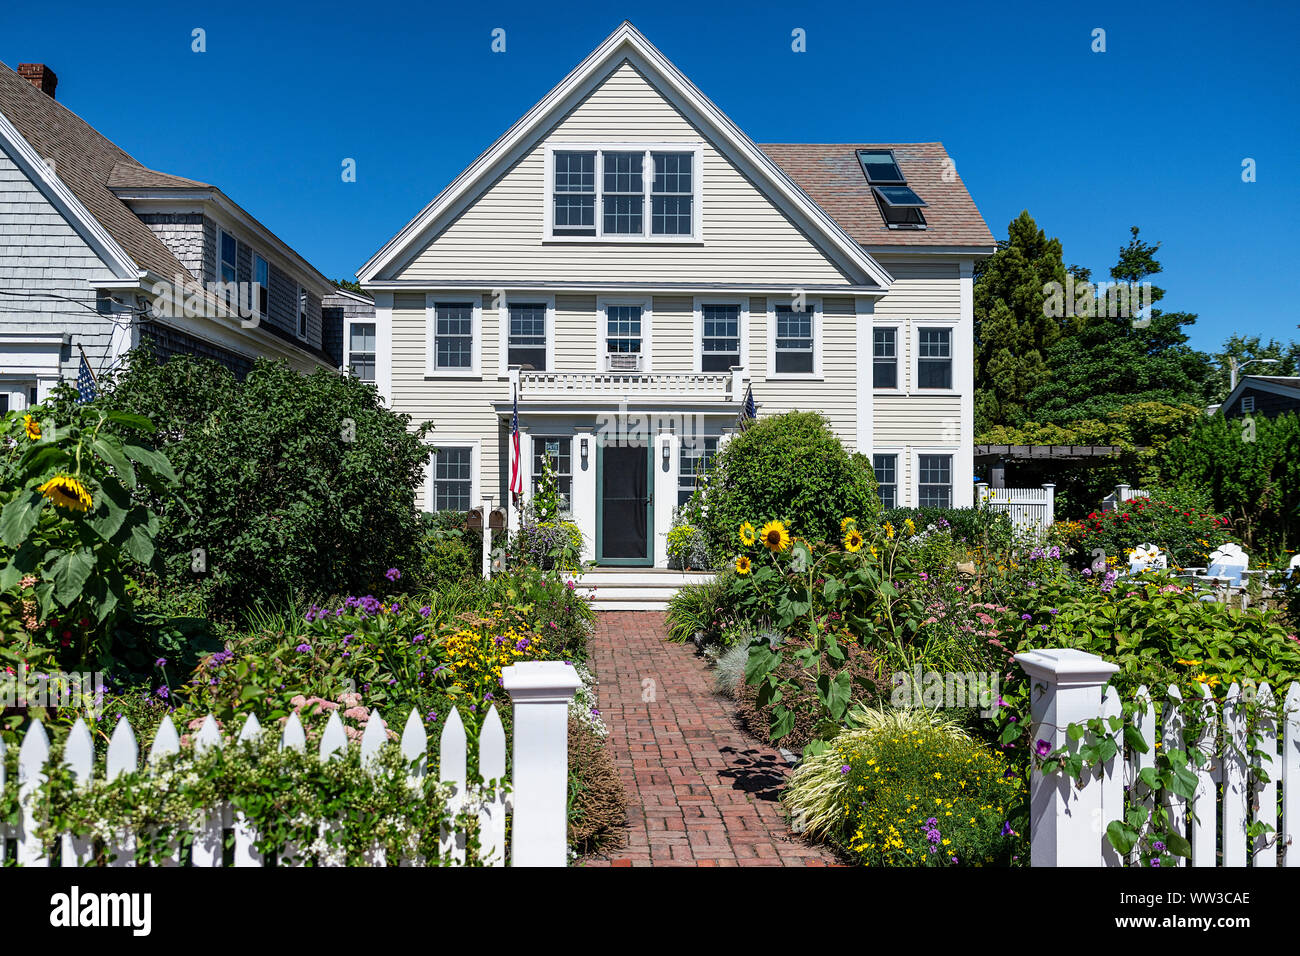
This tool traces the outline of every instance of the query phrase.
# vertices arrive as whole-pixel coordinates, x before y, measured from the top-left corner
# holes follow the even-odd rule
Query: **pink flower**
[[[354,720],[365,721],[369,719],[369,709],[362,706],[353,706],[343,712],[343,717]]]

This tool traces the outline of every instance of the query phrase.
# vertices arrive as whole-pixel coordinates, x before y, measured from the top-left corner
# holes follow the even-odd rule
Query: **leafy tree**
[[[1065,331],[1063,319],[1046,316],[1044,285],[1067,282],[1060,240],[1047,237],[1026,210],[1008,225],[1008,238],[994,255],[980,264],[976,277],[973,296],[975,349],[976,431],[981,431],[996,424],[1016,424],[1026,419],[1026,399],[1033,390],[1047,383],[1051,375],[1045,356]]]
[[[1292,376],[1300,374],[1300,344],[1294,341],[1283,344],[1271,338],[1265,343],[1259,335],[1247,336],[1233,333],[1214,356],[1217,363],[1209,379],[1209,395],[1211,402],[1220,403],[1226,398],[1230,390],[1230,359],[1236,359],[1239,365],[1254,359],[1277,359],[1278,363],[1253,365],[1240,374]]]
[[[410,428],[410,418],[387,410],[369,384],[321,370],[304,377],[284,364],[259,360],[242,383],[215,362],[180,355],[160,364],[143,349],[130,355],[125,371],[108,380],[96,405],[111,411],[148,412],[157,428],[152,441],[168,456],[181,480],[176,488],[155,493],[151,504],[162,520],[156,543],[164,564],[161,581],[178,589],[200,579],[209,591],[209,611],[230,618],[261,602],[282,603],[379,585],[387,568],[411,566],[422,531],[414,494],[430,451],[423,439],[430,425]]]
[[[363,289],[358,282],[354,280],[344,279],[335,279],[331,282],[336,288],[368,297],[371,295]]]
[[[1036,421],[1063,423],[1081,419],[1104,419],[1124,406],[1137,402],[1157,402],[1169,405],[1205,404],[1210,373],[1209,356],[1190,348],[1184,328],[1195,322],[1195,314],[1163,311],[1154,305],[1143,315],[1107,315],[1105,290],[1098,288],[1094,300],[1072,324],[1072,329],[1048,350],[1047,361],[1050,377],[1030,393],[1026,400],[1030,416]],[[1155,255],[1159,247],[1141,240],[1138,227],[1132,227],[1130,242],[1120,249],[1118,262],[1110,271],[1112,281],[1139,285],[1163,270]],[[1153,304],[1161,300],[1165,291],[1152,284],[1150,299]]]

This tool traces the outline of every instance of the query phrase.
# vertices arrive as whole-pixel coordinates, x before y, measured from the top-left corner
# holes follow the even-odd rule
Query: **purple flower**
[[[1159,859],[1151,859],[1151,866],[1156,868],[1160,868],[1160,863]]]
[[[1003,827],[1001,831],[1001,835],[1006,836],[1013,835],[1016,833],[1010,825],[1008,821],[1004,821]]]
[[[165,685],[164,685],[157,688],[156,692],[157,696],[165,700],[169,698],[169,688]]]
[[[847,764],[841,766],[840,770],[841,774],[847,774],[851,771],[851,766]]]
[[[431,612],[431,608],[427,605],[421,607],[418,612],[421,617],[427,618]]]
[[[414,636],[412,640],[413,643],[419,643],[425,641],[425,634],[421,633]]]
[[[1164,852],[1166,848],[1166,844],[1161,841],[1154,841],[1153,845],[1153,849],[1157,852]]]
[[[1021,614],[1021,619],[1027,621],[1032,620],[1032,615],[1026,613]]]
[[[311,651],[310,645],[306,643],[302,643],[296,647],[296,651],[300,653],[307,653]]]
[[[1049,743],[1043,739],[1039,739],[1035,745],[1035,752],[1040,757],[1046,757],[1051,751],[1051,747]]]
[[[401,576],[399,570],[395,568],[389,568],[385,574],[386,578],[391,582],[397,581]]]
[[[932,817],[927,819],[926,823],[928,827],[933,828],[937,828],[938,824],[937,818]]]
[[[166,658],[160,657],[155,662],[155,666],[160,667],[164,667],[167,663]]]

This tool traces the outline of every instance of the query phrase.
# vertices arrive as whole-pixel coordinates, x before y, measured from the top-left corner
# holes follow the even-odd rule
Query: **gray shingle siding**
[[[71,344],[63,347],[59,365],[64,378],[75,378],[81,346],[96,369],[106,366],[113,326],[110,319],[95,313],[96,295],[90,283],[113,278],[110,270],[60,213],[30,181],[5,150],[0,147],[0,291],[25,293],[21,296],[0,294],[0,332],[42,334],[69,333]]]
[[[207,276],[205,260],[206,244],[205,217],[199,213],[168,214],[148,213],[139,215],[140,219],[166,244],[181,263],[195,276]]]

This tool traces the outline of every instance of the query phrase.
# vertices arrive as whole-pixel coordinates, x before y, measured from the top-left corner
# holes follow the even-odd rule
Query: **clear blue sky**
[[[1295,277],[1300,273],[1300,56],[1300,14],[1295,3],[923,3],[886,6],[852,3],[568,3],[564,4],[379,2],[22,3],[14,0],[0,14],[0,61],[48,63],[59,75],[59,98],[147,166],[217,184],[331,277],[347,277],[626,17],[758,142],[943,141],[996,237],[1023,208],[1064,243],[1065,259],[1105,275],[1133,224],[1161,245],[1166,308],[1200,313],[1193,344],[1209,349],[1234,331],[1300,339]],[[792,53],[789,36],[796,26],[807,31],[807,53]],[[1242,183],[1240,164],[1247,156],[1257,161],[1257,182]],[[207,53],[191,53],[191,29],[206,29]],[[507,53],[491,53],[491,30],[506,29]],[[341,181],[343,158],[356,159],[358,182]],[[1090,51],[1096,27],[1106,29],[1106,53]]]

